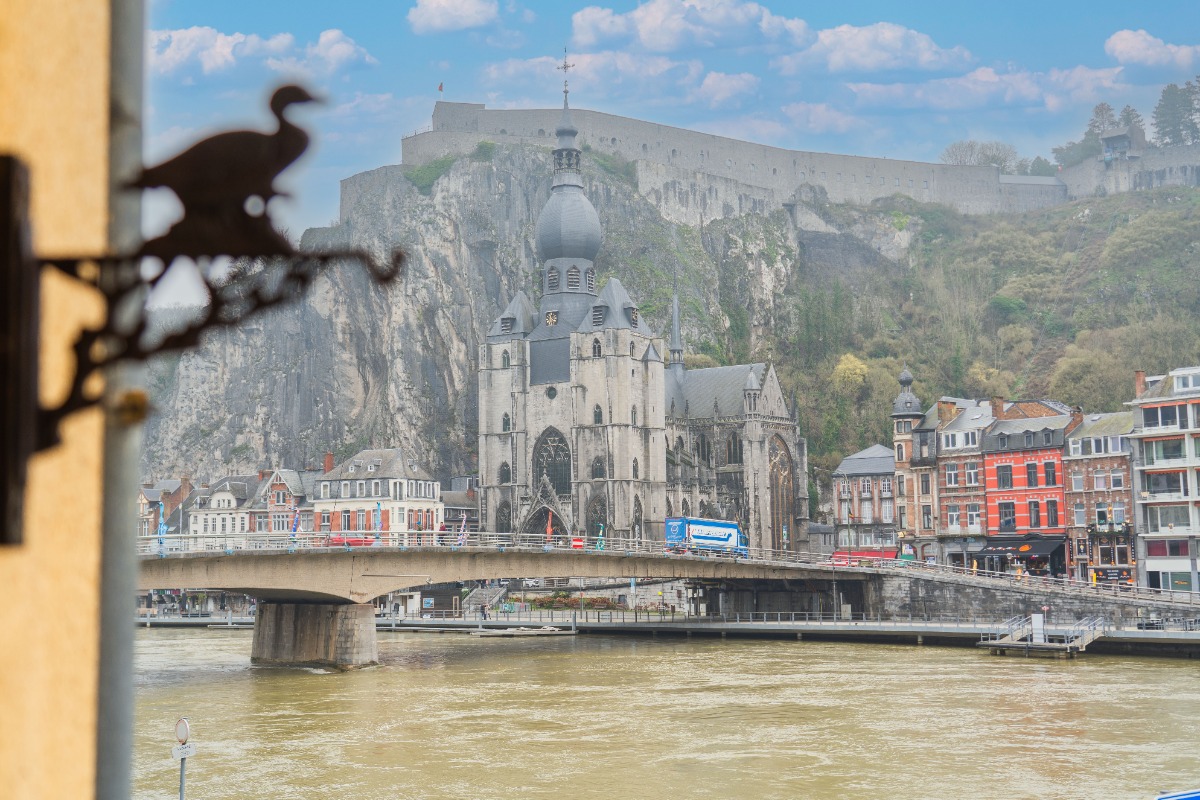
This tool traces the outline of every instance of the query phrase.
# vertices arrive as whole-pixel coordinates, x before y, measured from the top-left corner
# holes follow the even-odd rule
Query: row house
[[[1167,375],[1148,377],[1140,370],[1135,376],[1136,398],[1130,402],[1134,416],[1134,428],[1129,437],[1134,443],[1135,500],[1137,511],[1137,560],[1139,567],[1139,583],[1160,589],[1200,591],[1200,577],[1197,573],[1197,538],[1200,534],[1200,416],[1200,366],[1172,370]]]
[[[215,549],[221,549],[232,534],[249,534],[256,530],[256,503],[260,493],[260,487],[265,488],[265,481],[261,473],[246,475],[236,475],[223,477],[210,486],[204,485],[192,493],[185,505],[188,533],[193,536],[211,535],[215,537],[208,542]]]
[[[997,420],[984,434],[982,446],[989,523],[998,535],[989,537],[979,552],[987,569],[1000,570],[1017,566],[1038,574],[1066,575],[1068,562],[1062,456],[1067,434],[1082,422],[1082,414],[1072,413],[1053,416]]]
[[[986,430],[995,422],[990,401],[943,398],[938,403],[939,418],[937,471],[938,481],[937,529],[938,555],[943,562],[964,566],[969,564],[967,553],[978,548],[988,534],[986,492],[981,444]]]
[[[436,542],[435,534],[413,538],[412,533],[436,532],[446,524],[440,484],[433,480],[399,449],[369,449],[360,452],[322,476],[317,483],[313,505],[318,530],[351,539],[378,538],[390,543],[409,543]]]
[[[178,479],[165,479],[153,484],[144,482],[139,492],[138,503],[138,535],[143,537],[179,534],[182,515],[181,509],[192,489],[189,477]]]
[[[931,549],[936,547],[936,533],[935,518],[937,482],[935,473],[937,453],[936,431],[938,422],[936,409],[924,411],[920,402],[911,389],[914,378],[906,367],[899,376],[901,390],[892,405],[894,472],[897,507],[898,536],[911,544],[922,560],[932,555]]]
[[[876,444],[843,459],[833,474],[837,496],[837,526],[838,546],[843,556],[866,555],[895,556],[897,543],[894,452],[890,448]]]
[[[1137,578],[1132,519],[1133,509],[1131,442],[1130,436],[1134,428],[1134,413],[1126,412],[1089,415],[1067,438],[1063,460],[1069,550],[1075,564],[1071,575],[1081,581],[1131,583]]]

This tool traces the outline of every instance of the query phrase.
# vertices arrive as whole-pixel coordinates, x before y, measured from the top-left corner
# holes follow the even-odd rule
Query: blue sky
[[[562,48],[570,51],[572,105],[798,149],[935,161],[946,144],[964,138],[1010,141],[1023,156],[1050,155],[1051,147],[1079,137],[1096,102],[1134,106],[1149,123],[1162,85],[1200,75],[1200,9],[1195,2],[912,2],[801,3],[776,0],[657,0],[587,4],[533,0],[422,0],[332,3],[309,0],[150,0],[147,42],[147,162],[163,160],[202,135],[224,128],[270,126],[264,102],[273,86],[298,80],[325,96],[325,105],[294,109],[293,119],[316,135],[309,155],[285,174],[294,200],[276,201],[275,215],[296,237],[306,227],[326,224],[337,216],[338,180],[401,159],[401,136],[427,125],[435,100],[482,102],[491,107],[547,107],[560,105]],[[162,201],[148,204],[159,226],[168,212]]]

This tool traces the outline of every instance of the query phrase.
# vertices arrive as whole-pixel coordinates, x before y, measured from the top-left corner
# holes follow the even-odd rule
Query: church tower
[[[557,135],[551,193],[537,220],[536,244],[541,270],[541,295],[537,307],[520,291],[492,326],[480,352],[479,452],[482,524],[487,530],[568,537],[644,540],[662,537],[660,499],[665,488],[664,423],[664,366],[658,343],[620,281],[612,277],[599,292],[594,262],[603,238],[599,217],[584,191],[576,128],[571,119],[566,81]]]

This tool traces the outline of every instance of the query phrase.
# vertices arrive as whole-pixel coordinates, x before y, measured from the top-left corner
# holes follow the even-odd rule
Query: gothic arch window
[[[682,516],[686,517],[690,515],[690,502],[685,498],[682,502]]]
[[[711,447],[706,435],[700,434],[698,442],[698,455],[701,462],[706,465],[711,466]]]
[[[632,476],[635,480],[639,478],[639,467],[638,460],[634,457],[632,464]]]
[[[794,512],[795,486],[795,476],[794,463],[788,447],[780,436],[776,435],[771,438],[768,448],[770,470],[771,548],[776,549],[787,549],[791,543]]]
[[[535,484],[541,482],[542,476],[546,476],[558,496],[567,496],[571,495],[571,455],[569,445],[560,432],[553,428],[547,428],[540,436],[534,448],[533,460]]]
[[[503,485],[511,483],[512,479],[511,467],[506,461],[500,465],[498,477],[499,483]]]
[[[592,348],[592,355],[595,359],[601,357],[602,353],[602,348],[600,343],[598,339],[593,339]]]
[[[547,274],[547,291],[556,291],[559,287],[559,271],[555,268],[551,268]]]
[[[598,404],[594,406],[593,415],[593,423],[596,425],[603,425],[603,411],[600,405]]]
[[[633,342],[630,342],[629,349],[630,357],[633,358],[635,354],[635,346]]]
[[[567,272],[567,286],[568,290],[578,290],[580,285],[580,273],[578,268],[572,265]]]
[[[733,433],[727,441],[726,454],[726,460],[727,464],[743,464],[743,445],[741,437],[737,433]]]
[[[511,510],[511,504],[507,501],[502,501],[497,507],[495,529],[497,533],[509,533],[512,531]]]
[[[597,536],[605,534],[608,528],[607,509],[607,502],[605,496],[601,493],[596,493],[589,502],[587,510],[587,533],[592,536]]]
[[[506,369],[510,367],[510,355],[508,350],[503,350],[501,358],[501,362],[502,368]]]
[[[596,289],[596,285],[595,272],[594,268],[589,268],[585,274],[586,285],[587,291],[594,293]]]
[[[698,513],[700,518],[712,518],[710,506],[703,500],[701,500],[698,507]]]
[[[637,408],[635,405],[631,410],[631,421],[633,426],[637,426],[638,422]]]
[[[501,428],[502,432],[509,432],[511,429],[511,418],[509,414],[505,413],[502,418]]]
[[[903,443],[897,443],[895,446],[895,457],[897,462],[903,462],[905,459],[905,449]]]
[[[592,461],[591,468],[591,477],[594,479],[601,479],[606,478],[604,460],[598,456]]]
[[[635,496],[633,502],[633,510],[631,524],[631,536],[635,543],[641,543],[643,535],[643,519],[642,506],[639,497]]]
[[[666,515],[668,518],[673,516],[673,505],[671,500],[668,496],[666,499]]]

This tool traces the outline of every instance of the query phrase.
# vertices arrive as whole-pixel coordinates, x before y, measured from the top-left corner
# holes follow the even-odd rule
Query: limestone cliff
[[[241,329],[210,334],[200,349],[152,365],[156,412],[148,428],[143,472],[146,478],[185,473],[200,478],[267,467],[316,465],[327,448],[341,457],[367,445],[405,447],[440,478],[472,471],[477,419],[475,373],[477,346],[489,326],[518,288],[535,297],[537,269],[532,238],[537,215],[549,195],[550,156],[548,148],[515,145],[478,148],[477,153],[414,170],[392,165],[353,176],[342,182],[340,219],[334,226],[305,231],[300,246],[310,249],[351,246],[382,254],[400,246],[409,257],[402,283],[379,290],[355,264],[329,268],[303,300]],[[912,230],[898,230],[886,213],[841,209],[834,215],[820,194],[802,198],[781,210],[777,199],[735,181],[584,153],[586,192],[601,216],[606,238],[597,260],[601,280],[618,275],[653,326],[665,329],[672,290],[680,292],[686,349],[721,361],[773,357],[774,332],[787,318],[780,308],[789,285],[903,268]]]

